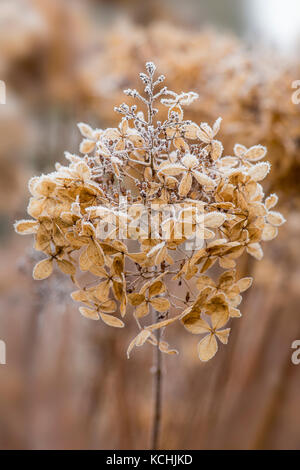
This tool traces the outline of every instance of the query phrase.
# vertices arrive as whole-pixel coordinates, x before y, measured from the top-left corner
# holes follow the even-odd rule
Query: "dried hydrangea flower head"
[[[118,128],[94,129],[81,122],[79,128],[84,138],[80,145],[81,156],[66,153],[68,165],[56,164],[56,172],[31,179],[29,186],[32,196],[27,210],[32,220],[21,220],[15,224],[16,232],[23,234],[34,234],[36,248],[47,256],[34,267],[33,275],[35,279],[44,279],[51,275],[54,264],[71,278],[77,287],[71,297],[82,304],[79,309],[85,317],[103,322],[113,327],[123,327],[126,313],[131,311],[139,332],[128,347],[128,356],[134,347],[149,343],[166,353],[175,353],[157,332],[177,321],[189,332],[201,336],[198,346],[198,357],[204,361],[211,359],[217,351],[219,342],[226,344],[230,330],[228,326],[232,318],[240,317],[241,293],[250,287],[252,278],[236,279],[236,261],[244,251],[259,260],[264,255],[259,242],[273,239],[277,234],[277,227],[284,222],[283,215],[273,210],[278,198],[274,193],[265,199],[261,182],[270,171],[270,163],[261,161],[266,155],[266,148],[259,145],[248,148],[240,144],[235,144],[233,156],[223,156],[223,145],[216,137],[222,121],[219,117],[212,126],[184,120],[183,107],[193,102],[198,96],[192,92],[178,94],[161,85],[164,80],[163,76],[156,77],[154,64],[149,62],[140,77],[145,87],[143,96],[136,90],[125,90],[126,94],[141,102],[145,112],[124,104],[115,109],[122,116]],[[159,122],[156,102],[160,102],[169,110],[167,119]],[[215,263],[219,264],[221,273],[215,281],[209,273]],[[84,273],[76,276],[76,268]]]

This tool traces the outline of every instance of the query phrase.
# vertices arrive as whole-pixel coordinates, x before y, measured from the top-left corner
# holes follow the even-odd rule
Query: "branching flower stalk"
[[[260,242],[274,239],[285,218],[273,209],[279,199],[274,193],[266,198],[261,183],[270,170],[270,163],[260,161],[266,156],[266,148],[258,144],[249,148],[239,144],[235,145],[233,155],[223,157],[223,144],[215,138],[220,128],[221,117],[212,125],[184,120],[183,107],[197,99],[197,94],[192,92],[178,94],[162,86],[164,76],[155,77],[155,65],[149,61],[140,77],[144,85],[145,94],[129,89],[125,93],[140,102],[145,109],[147,116],[135,106],[121,105],[115,109],[122,116],[118,128],[94,129],[82,122],[78,125],[83,137],[80,147],[80,156],[66,152],[67,165],[56,164],[56,170],[50,174],[32,178],[28,184],[32,195],[28,207],[28,213],[33,219],[17,221],[14,227],[19,234],[34,234],[35,249],[44,253],[47,257],[35,265],[32,276],[39,281],[52,275],[54,263],[63,272],[70,276],[77,289],[72,295],[73,300],[81,303],[80,312],[86,318],[102,321],[112,327],[123,328],[125,315],[130,311],[137,326],[137,334],[128,347],[128,357],[134,348],[149,343],[161,353],[172,354],[178,353],[164,339],[164,330],[175,322],[179,323],[190,333],[203,336],[198,343],[198,355],[201,361],[209,361],[218,351],[218,342],[226,344],[230,333],[229,321],[240,316],[241,293],[248,289],[253,281],[249,276],[238,280],[235,268],[237,260],[245,251],[258,260],[264,256]],[[153,446],[158,446],[160,390],[157,390],[156,415],[154,423]],[[157,117],[158,111],[154,104],[159,100],[168,110],[167,118],[161,122]],[[151,309],[156,312],[154,320],[147,321]]]

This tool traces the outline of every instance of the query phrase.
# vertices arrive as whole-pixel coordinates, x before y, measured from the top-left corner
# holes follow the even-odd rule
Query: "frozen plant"
[[[274,239],[285,218],[273,209],[278,199],[275,193],[266,198],[260,182],[266,177],[270,169],[270,163],[260,161],[266,156],[266,148],[259,145],[248,148],[240,144],[235,144],[233,156],[223,156],[223,144],[216,138],[221,122],[220,117],[212,126],[184,120],[183,107],[197,99],[197,94],[192,92],[178,94],[162,86],[164,76],[155,77],[155,65],[148,61],[145,73],[139,74],[144,86],[144,96],[134,89],[125,90],[125,94],[134,98],[143,105],[145,113],[133,106],[123,104],[115,109],[122,116],[118,128],[94,129],[82,122],[78,126],[84,138],[80,145],[81,156],[66,153],[67,165],[56,164],[56,172],[30,179],[29,188],[32,195],[28,207],[28,213],[33,219],[17,221],[14,227],[19,234],[35,234],[35,249],[44,253],[47,257],[35,265],[32,276],[39,281],[52,275],[54,263],[64,273],[70,276],[77,288],[72,294],[73,299],[82,304],[79,308],[82,315],[93,320],[101,320],[108,325],[119,328],[124,327],[126,311],[131,310],[137,326],[137,334],[128,347],[128,357],[134,347],[149,343],[168,354],[176,353],[162,337],[161,331],[175,322],[180,322],[187,331],[201,337],[198,344],[198,356],[203,362],[211,359],[218,350],[218,342],[227,344],[230,331],[228,324],[232,318],[240,318],[241,293],[250,287],[253,280],[249,277],[238,279],[235,271],[236,261],[245,251],[258,260],[264,256],[260,242]],[[158,100],[168,108],[168,118],[163,121],[158,120],[155,104]],[[217,262],[223,271],[217,279],[213,279],[211,267]],[[87,282],[76,274],[78,270],[89,273]],[[155,215],[151,223],[147,223],[150,213]]]

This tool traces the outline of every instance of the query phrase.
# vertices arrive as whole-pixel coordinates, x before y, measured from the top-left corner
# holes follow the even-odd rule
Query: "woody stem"
[[[154,371],[153,390],[154,403],[153,412],[152,434],[151,439],[151,449],[156,450],[159,446],[159,441],[161,424],[162,404],[162,354],[158,346],[160,339],[161,332],[159,328],[156,332],[156,337],[158,344],[154,349],[153,364]],[[159,321],[158,320],[159,313],[153,311],[153,316],[155,317],[155,321]]]

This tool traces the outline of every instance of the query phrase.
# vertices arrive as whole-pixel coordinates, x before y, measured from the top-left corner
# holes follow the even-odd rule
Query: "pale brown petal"
[[[183,319],[183,323],[185,328],[191,333],[196,334],[202,334],[206,333],[210,331],[210,327],[208,323],[204,320],[201,318],[197,319],[196,318],[193,322],[189,321]]]
[[[278,196],[274,193],[270,195],[270,196],[266,198],[265,205],[267,209],[271,209],[272,208],[277,204],[278,200]]]
[[[190,190],[191,189],[192,181],[192,175],[189,173],[185,173],[185,174],[182,179],[179,186],[179,195],[182,197],[186,196]]]
[[[232,167],[238,164],[238,159],[234,157],[228,156],[229,157],[224,157],[219,160],[218,161],[217,163],[219,167],[226,166]]]
[[[245,158],[251,161],[256,161],[260,160],[266,156],[267,151],[266,147],[265,147],[261,145],[255,145],[247,150],[244,155],[244,159]]]
[[[102,299],[98,299],[102,302],[100,302],[100,307],[102,312],[111,313],[115,312],[116,310],[116,302],[113,300],[109,299],[103,302]]]
[[[173,164],[171,164],[167,165],[160,169],[158,173],[160,174],[161,173],[166,175],[175,176],[180,174],[186,170],[186,168],[182,165],[175,163]]]
[[[270,164],[267,162],[261,162],[263,163],[259,163],[251,167],[248,171],[249,176],[255,181],[260,181],[264,179],[270,170]]]
[[[94,131],[88,124],[81,122],[77,124],[77,125],[81,133],[85,138],[93,140]]]
[[[195,123],[191,123],[191,124],[184,126],[183,131],[184,129],[184,134],[185,138],[196,140],[199,130],[199,125],[198,127]]]
[[[99,320],[99,316],[96,310],[85,307],[80,307],[79,310],[82,315],[87,318],[93,320]]]
[[[155,281],[157,282],[152,283],[149,288],[149,297],[152,297],[156,295],[162,294],[166,289],[164,283],[161,281]]]
[[[205,143],[209,144],[211,141],[213,137],[212,135],[212,131],[210,127],[207,130],[203,128],[203,124],[201,124],[201,127],[198,132],[198,138]]]
[[[175,349],[170,349],[169,345],[168,343],[164,341],[160,341],[158,346],[160,351],[166,354],[172,355],[174,354],[178,354],[178,351]]]
[[[243,155],[247,150],[247,149],[244,145],[240,144],[235,144],[234,149],[234,154],[239,157]]]
[[[270,224],[265,224],[263,229],[262,236],[262,240],[265,241],[269,241],[273,239],[278,235],[278,228]]]
[[[141,294],[135,293],[131,293],[127,295],[130,302],[133,306],[137,306],[141,304],[145,301],[145,296]]]
[[[104,264],[104,254],[102,249],[99,243],[95,241],[94,242],[90,242],[87,248],[87,254],[89,258],[90,264],[95,264],[101,266],[105,265]]]
[[[121,133],[124,135],[128,132],[129,128],[129,124],[127,119],[125,118],[123,118],[119,126]]]
[[[210,286],[214,288],[215,288],[215,284],[213,280],[208,276],[204,275],[202,275],[197,279],[196,284],[199,291],[200,291],[205,288],[205,287]]]
[[[204,216],[204,220],[205,226],[212,227],[210,228],[215,228],[219,227],[223,224],[226,219],[226,214],[224,214],[220,212],[210,212]]]
[[[118,129],[114,128],[109,128],[105,130],[103,136],[107,139],[112,140],[116,140],[120,138],[121,137],[120,132]]]
[[[216,120],[213,125],[213,136],[214,136],[219,132],[222,120],[222,118],[220,117],[217,119]]]
[[[263,251],[259,243],[252,243],[254,244],[249,244],[247,247],[247,252],[252,256],[258,260],[261,260],[263,257]]]
[[[229,335],[230,331],[230,328],[222,330],[216,332],[216,335],[220,341],[224,344],[227,344],[228,342]]]
[[[229,311],[229,316],[233,318],[238,318],[242,316],[240,310],[234,307],[230,306]]]
[[[129,358],[132,350],[135,346],[139,347],[143,345],[151,335],[151,331],[149,330],[143,329],[131,342],[127,350],[127,357]]]
[[[92,263],[89,257],[86,248],[81,254],[79,258],[79,264],[81,271],[88,271]]]
[[[210,318],[211,318],[211,323],[214,330],[221,328],[228,322],[229,318],[229,311],[228,309],[221,312],[217,312],[212,314]]]
[[[84,154],[87,154],[93,151],[95,147],[95,142],[91,140],[87,139],[85,139],[81,142],[80,147],[80,152]]]
[[[236,277],[236,271],[234,270],[229,270],[231,271],[227,271],[221,274],[218,281],[218,287],[221,289],[226,291],[228,295],[228,288],[229,288],[234,284]]]
[[[57,260],[57,262],[58,266],[63,273],[70,275],[74,275],[76,271],[76,269],[74,265],[70,262],[66,260]]]
[[[53,270],[53,263],[51,258],[48,258],[41,261],[36,264],[33,270],[33,278],[36,280],[42,280],[47,278],[52,274]]]
[[[223,146],[221,142],[217,140],[213,140],[211,144],[211,156],[214,161],[218,160],[221,156],[223,151]]]
[[[100,312],[99,314],[104,323],[105,323],[110,326],[119,328],[123,328],[125,326],[123,321],[118,318],[111,315],[108,315],[104,313]]]
[[[181,315],[176,315],[178,316],[168,319],[164,320],[154,324],[147,326],[147,329],[154,331],[161,328],[168,326],[168,325],[173,323],[179,319]]]
[[[275,226],[279,226],[283,224],[285,222],[285,218],[283,217],[281,213],[274,211],[270,211],[267,216],[266,218],[268,222]]]
[[[20,220],[14,224],[15,231],[20,234],[29,234],[36,233],[38,226],[39,225],[37,221],[33,220]]]
[[[206,304],[204,308],[205,308],[205,313],[209,315],[213,315],[216,314],[221,315],[225,314],[228,315],[228,303],[223,293],[219,293],[221,294],[216,294],[211,297]]]
[[[213,188],[215,185],[215,183],[213,179],[201,172],[194,170],[193,172],[193,176],[195,177],[199,184],[200,184],[208,188]]]
[[[106,300],[108,298],[109,294],[110,287],[111,283],[109,280],[106,280],[102,282],[97,286],[96,293],[97,297],[102,300]]]
[[[253,279],[250,277],[246,277],[237,281],[237,285],[240,292],[244,292],[245,291],[252,285]]]
[[[198,165],[199,163],[199,161],[196,156],[191,154],[188,154],[184,156],[181,161],[182,161],[182,163],[187,169],[191,169]]]
[[[159,297],[157,298],[152,298],[150,301],[151,304],[154,309],[159,312],[164,312],[170,308],[170,303],[168,299]]]
[[[177,137],[173,139],[173,142],[174,146],[182,152],[187,152],[189,151],[189,147],[188,145],[183,138]]]
[[[230,269],[235,267],[236,265],[235,261],[232,259],[223,257],[219,259],[219,263],[220,267],[224,268],[225,269]]]
[[[208,361],[214,357],[218,349],[217,341],[216,340],[215,335],[211,334],[210,334],[206,336],[198,343],[198,355],[200,360],[204,362]]]
[[[141,304],[137,306],[135,311],[135,315],[137,318],[141,318],[147,315],[148,315],[149,311],[149,307],[148,303],[141,303]]]
[[[78,290],[71,293],[71,298],[76,301],[79,302],[89,302],[89,296],[87,291],[83,290]]]

